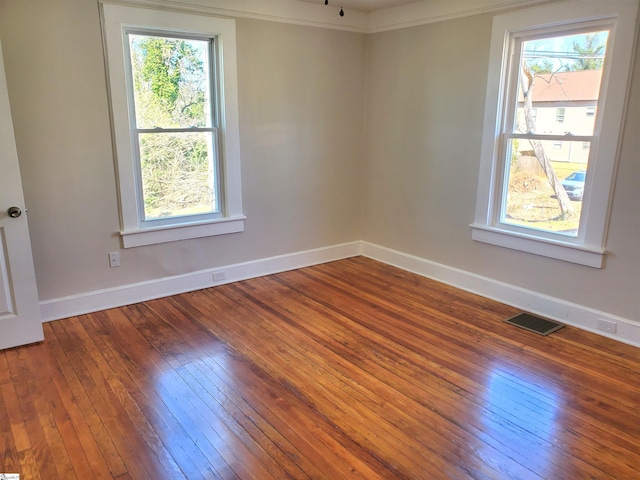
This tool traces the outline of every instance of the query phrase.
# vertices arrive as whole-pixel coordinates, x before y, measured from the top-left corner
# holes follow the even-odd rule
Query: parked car
[[[586,171],[575,171],[565,178],[561,183],[566,192],[568,196],[571,200],[581,201],[583,198],[584,187],[585,183]]]

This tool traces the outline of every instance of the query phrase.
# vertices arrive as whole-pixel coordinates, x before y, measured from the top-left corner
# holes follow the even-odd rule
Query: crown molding
[[[98,0],[104,4],[114,4],[166,10],[168,11],[235,18],[245,18],[315,27],[349,31],[363,33],[368,33],[369,16],[366,12],[350,11],[343,17],[338,16],[335,9],[327,9],[323,3],[313,4],[292,0],[143,0]]]
[[[453,1],[439,0],[425,0],[402,6],[372,11],[369,16],[369,21],[367,33],[375,33],[406,28],[482,14],[500,12],[505,10],[514,9],[554,2],[561,0],[457,0]]]
[[[369,13],[345,9],[345,17],[338,16],[335,9],[329,9],[319,0],[317,4],[293,0],[113,0],[98,0],[102,3],[116,4],[158,9],[188,13],[237,18],[244,18],[364,33],[378,33],[470,16],[553,2],[557,0],[424,0],[406,5],[373,11]]]

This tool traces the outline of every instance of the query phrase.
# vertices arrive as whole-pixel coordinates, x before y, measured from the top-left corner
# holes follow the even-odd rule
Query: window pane
[[[567,134],[592,136],[594,132],[596,107],[598,100],[609,31],[601,31],[559,36],[522,42],[521,61],[518,82],[518,103],[512,132],[562,135]]]
[[[580,220],[590,142],[562,142],[561,148],[556,148],[554,141],[532,141],[520,139],[512,139],[510,143],[510,157],[501,223],[521,226],[573,236],[577,236]],[[546,155],[558,181],[558,187],[567,197],[559,200],[535,151],[540,155]],[[569,211],[563,213],[560,201],[563,200]]]
[[[517,95],[514,99],[512,132],[521,134],[560,135],[563,139],[539,140],[533,136],[529,139],[507,139],[507,170],[500,215],[501,223],[521,226],[575,237],[578,233],[591,141],[571,141],[571,135],[593,137],[608,36],[608,30],[543,37],[522,41],[517,72]],[[575,173],[573,179],[565,179]]]
[[[129,34],[136,121],[138,129],[169,128],[210,127],[211,123],[210,91],[209,41],[183,39]]]
[[[141,170],[145,220],[218,212],[218,208],[214,185],[215,165],[214,159],[215,149],[212,132],[197,132],[195,133],[147,133],[139,135]]]

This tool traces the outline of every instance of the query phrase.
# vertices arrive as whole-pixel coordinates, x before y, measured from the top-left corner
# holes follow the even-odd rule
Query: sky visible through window
[[[580,68],[580,61],[587,59],[603,60],[606,52],[606,45],[608,38],[609,31],[596,31],[598,32],[583,33],[559,36],[548,38],[528,41],[523,44],[524,57],[528,62],[545,64],[543,62],[549,62],[552,71],[557,71]],[[588,51],[590,45],[603,46],[598,52]]]

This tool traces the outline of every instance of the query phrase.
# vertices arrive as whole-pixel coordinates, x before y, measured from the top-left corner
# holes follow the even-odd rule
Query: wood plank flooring
[[[23,479],[186,479],[640,479],[640,350],[568,326],[546,338],[502,323],[502,319],[517,314],[517,310],[361,257],[349,259],[45,324],[45,342],[0,352],[0,473],[21,473]]]

